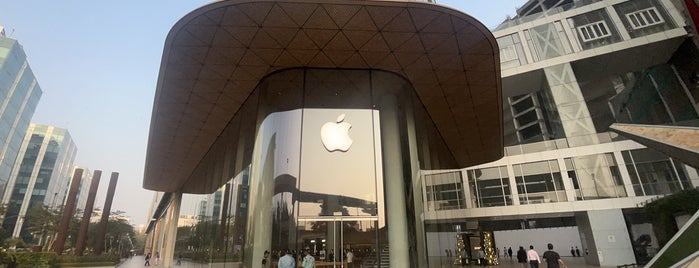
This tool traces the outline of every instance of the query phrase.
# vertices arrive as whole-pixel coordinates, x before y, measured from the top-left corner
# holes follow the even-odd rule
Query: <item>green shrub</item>
[[[663,247],[672,237],[678,230],[675,221],[675,216],[679,214],[694,214],[699,208],[699,190],[695,189],[686,190],[661,198],[650,203],[645,206],[645,210],[653,226],[654,231],[658,240],[660,247]]]

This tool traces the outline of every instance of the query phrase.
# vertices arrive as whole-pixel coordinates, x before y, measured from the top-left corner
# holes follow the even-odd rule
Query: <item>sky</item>
[[[125,211],[133,224],[144,224],[150,219],[148,213],[154,192],[142,189],[142,184],[147,142],[155,90],[165,38],[172,26],[187,13],[211,1],[207,0],[89,1],[66,0],[62,1],[9,0],[0,5],[0,22],[8,36],[19,41],[23,46],[30,65],[43,91],[41,99],[32,120],[33,123],[46,124],[68,129],[78,149],[75,164],[94,170],[103,170],[95,207],[103,207],[111,171],[120,173],[112,209]],[[526,1],[520,0],[438,0],[438,4],[450,7],[473,16],[489,28],[494,28]]]

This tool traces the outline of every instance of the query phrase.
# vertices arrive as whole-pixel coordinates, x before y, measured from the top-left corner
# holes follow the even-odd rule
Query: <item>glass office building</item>
[[[61,205],[66,197],[77,149],[70,135],[66,129],[45,125],[31,124],[20,149],[20,153],[15,163],[2,203],[7,205],[7,210],[3,223],[3,227],[6,231],[6,236],[19,237],[28,242],[39,238],[25,231],[24,224],[25,216],[28,210],[35,206],[46,206],[53,207]]]
[[[0,140],[0,196],[5,192],[12,168],[21,146],[22,142],[42,93],[41,89],[28,63],[26,54],[18,41],[6,36],[2,26],[0,26]]]

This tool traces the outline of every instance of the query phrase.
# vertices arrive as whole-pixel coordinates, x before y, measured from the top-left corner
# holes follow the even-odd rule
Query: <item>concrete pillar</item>
[[[161,255],[162,262],[165,268],[170,268],[174,266],[175,248],[178,221],[179,217],[182,198],[182,193],[173,193],[172,201],[168,210],[167,218],[165,224],[165,234],[166,238],[163,244]]]
[[[75,169],[73,176],[69,193],[64,209],[63,214],[61,220],[59,224],[58,234],[55,243],[54,251],[59,255],[63,253],[65,242],[66,241],[69,224],[72,217],[78,191],[79,185],[83,175],[83,169]]]
[[[409,252],[408,229],[405,194],[404,180],[402,151],[401,144],[399,114],[396,97],[391,95],[386,95],[381,97],[380,119],[382,152],[384,177],[386,212],[386,216],[388,228],[388,232],[390,263],[393,267],[399,267],[396,265],[405,265],[410,263]]]
[[[596,266],[614,266],[632,263],[635,263],[632,244],[623,214],[622,209],[612,209],[608,210],[595,210],[584,212],[577,212],[575,215],[582,242],[586,246],[590,254],[585,256],[586,264]],[[566,251],[565,245],[554,245],[560,251]],[[585,249],[581,249],[583,253]]]
[[[87,239],[87,233],[93,208],[94,206],[94,202],[99,184],[101,176],[101,170],[94,170],[92,178],[86,203],[86,206],[83,212],[83,218],[82,218],[78,235],[76,245],[75,255],[80,257],[83,253],[85,248],[85,244]]]
[[[119,173],[117,172],[112,172],[105,202],[105,204],[103,208],[101,220],[97,228],[97,231],[95,243],[95,254],[99,255],[103,253],[104,249],[104,241],[106,233],[106,227],[109,217],[111,209],[111,205],[113,200]]]

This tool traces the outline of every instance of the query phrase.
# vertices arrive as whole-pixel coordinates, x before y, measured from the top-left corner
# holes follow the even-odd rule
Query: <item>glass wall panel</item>
[[[503,206],[512,205],[512,199],[508,174],[506,166],[472,170],[468,170],[469,185],[471,192],[471,196],[473,203],[476,207],[482,207]]]
[[[560,21],[555,21],[555,22],[538,26],[524,31],[525,37],[530,48],[533,60],[538,61],[549,59],[572,53],[572,49],[567,36],[564,31]]]
[[[462,176],[460,171],[451,172],[425,175],[424,179],[426,187],[426,201],[427,209],[432,211],[439,210],[462,209],[466,207]]]
[[[684,189],[685,185],[689,185],[686,174],[679,161],[673,160],[654,150],[646,148],[647,149],[641,149],[626,151],[621,151],[630,174],[634,190],[637,196],[652,195],[662,195],[674,193]]]
[[[615,160],[612,153],[582,156],[565,159],[569,177],[576,191],[576,200],[582,200],[622,197],[627,196],[621,176]]]
[[[558,164],[556,160],[543,161],[523,164],[513,165],[514,173],[518,189],[520,204],[531,204],[567,201]]]
[[[507,69],[527,64],[526,56],[522,45],[518,33],[508,35],[497,38],[498,45],[500,48],[500,61],[502,69]]]

